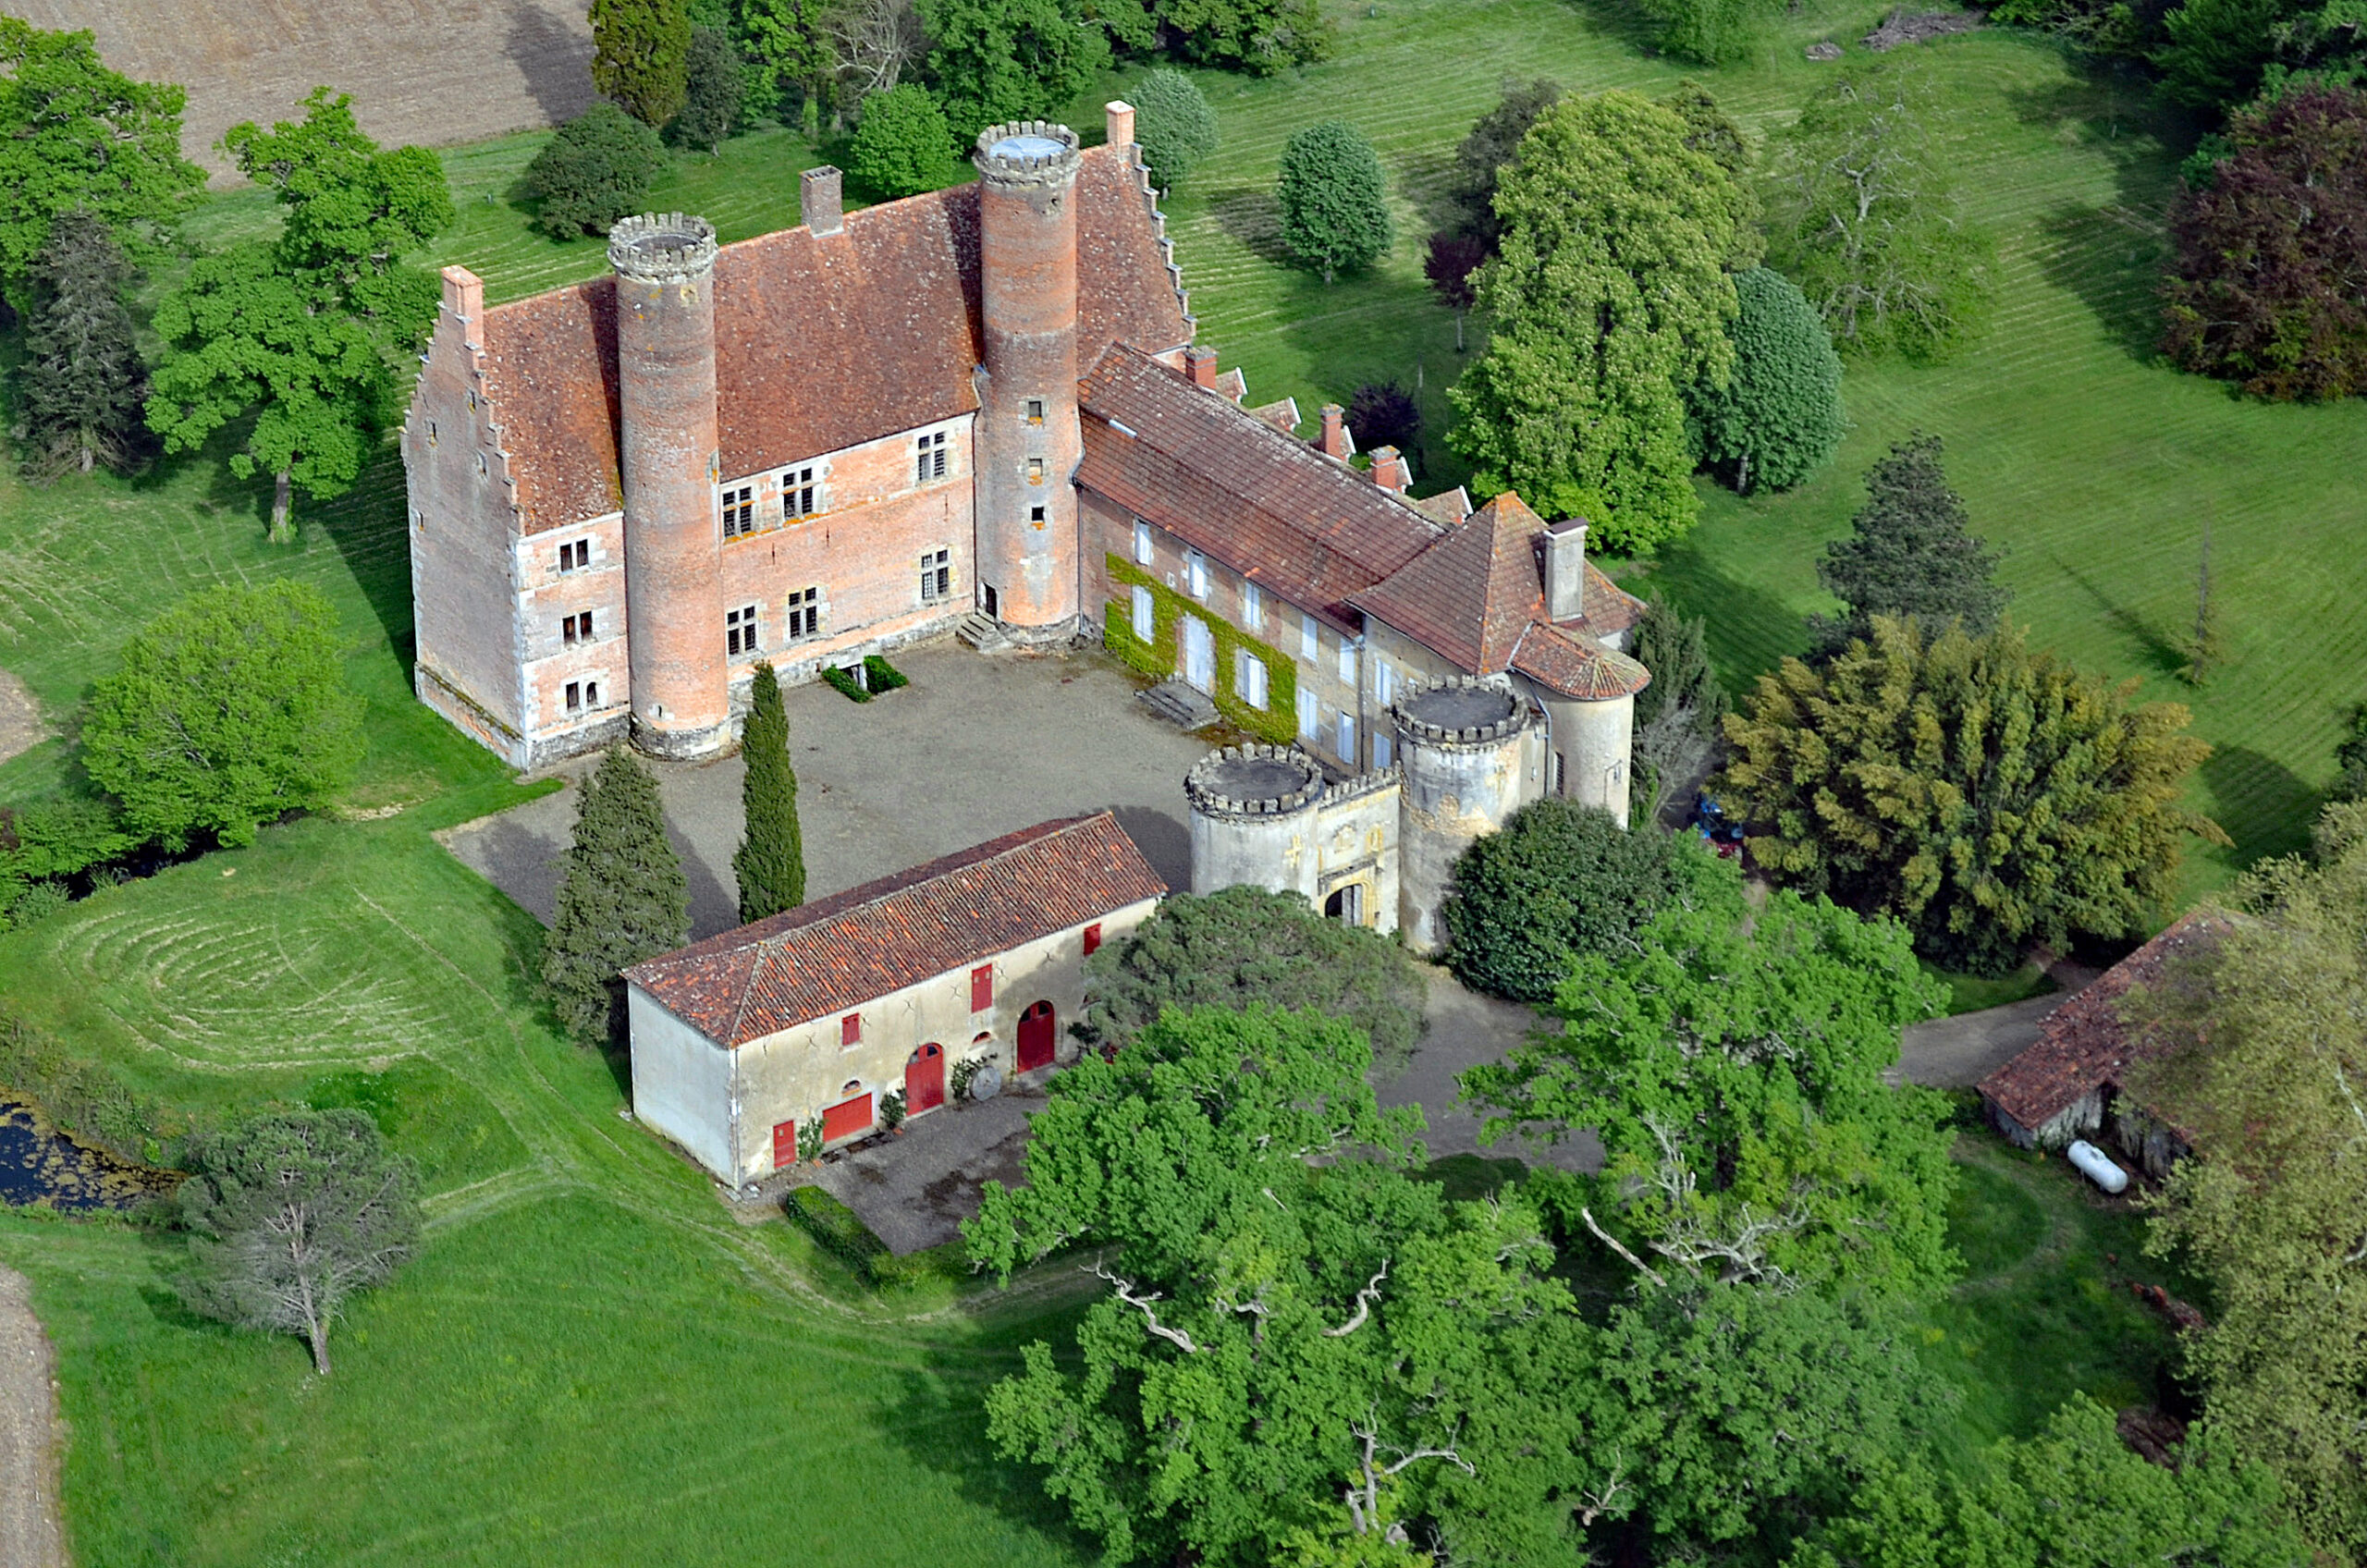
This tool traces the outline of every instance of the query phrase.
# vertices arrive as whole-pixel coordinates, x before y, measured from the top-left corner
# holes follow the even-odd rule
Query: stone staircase
[[[1217,722],[1219,715],[1210,698],[1178,677],[1171,678],[1138,694],[1138,700],[1159,717],[1188,732]]]
[[[957,624],[955,633],[957,640],[975,650],[987,653],[1009,646],[1009,640],[994,619],[981,611],[974,610]]]

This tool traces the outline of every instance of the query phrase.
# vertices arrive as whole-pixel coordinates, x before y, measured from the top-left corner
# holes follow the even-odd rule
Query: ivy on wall
[[[1154,679],[1171,676],[1178,671],[1177,640],[1179,617],[1190,613],[1208,626],[1214,645],[1213,702],[1220,715],[1242,730],[1274,744],[1288,745],[1295,739],[1295,665],[1271,645],[1246,634],[1200,604],[1179,594],[1114,553],[1107,556],[1109,575],[1113,582],[1150,591],[1153,606],[1153,636],[1147,642],[1134,634],[1130,598],[1113,596],[1105,606],[1104,646],[1132,668]],[[1245,651],[1264,663],[1268,679],[1268,706],[1262,709],[1252,706],[1235,692],[1236,652]]]

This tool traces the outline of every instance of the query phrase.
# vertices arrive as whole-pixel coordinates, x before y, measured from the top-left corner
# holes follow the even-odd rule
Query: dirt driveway
[[[31,1310],[29,1283],[21,1275],[0,1266],[0,1568],[66,1568],[56,1464],[62,1446],[54,1380],[55,1360],[51,1346]]]

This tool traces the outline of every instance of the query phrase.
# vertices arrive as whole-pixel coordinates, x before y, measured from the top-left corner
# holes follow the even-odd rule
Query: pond
[[[0,1100],[0,1201],[12,1206],[81,1211],[129,1208],[146,1197],[169,1193],[179,1178],[175,1174],[125,1162],[104,1151],[80,1144],[50,1123],[34,1107],[19,1102]]]

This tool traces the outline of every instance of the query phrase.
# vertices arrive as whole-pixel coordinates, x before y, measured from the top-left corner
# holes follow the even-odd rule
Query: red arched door
[[[941,1107],[945,1099],[945,1065],[941,1047],[930,1042],[912,1054],[908,1060],[905,1078],[905,1098],[908,1116]]]
[[[1017,1070],[1023,1073],[1051,1064],[1055,1059],[1056,1023],[1053,1005],[1048,1000],[1037,1000],[1022,1013],[1017,1029]]]

